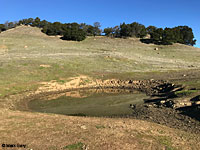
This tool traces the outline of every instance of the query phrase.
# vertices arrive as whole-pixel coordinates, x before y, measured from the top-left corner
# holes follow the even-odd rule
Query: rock
[[[160,103],[163,104],[165,103],[165,100],[161,100]]]
[[[134,104],[130,104],[130,108],[134,109],[135,107],[136,109],[136,105]]]
[[[87,129],[85,125],[84,125],[80,127],[82,128],[80,129],[85,129],[83,130]]]
[[[155,51],[160,50],[158,48],[154,48],[154,50],[157,50]]]
[[[190,67],[196,67],[193,65],[189,65],[191,66],[187,66]]]
[[[173,108],[175,103],[173,102],[175,101],[170,100],[164,103],[166,107]]]
[[[130,79],[128,83],[131,84],[134,82],[131,80]]]

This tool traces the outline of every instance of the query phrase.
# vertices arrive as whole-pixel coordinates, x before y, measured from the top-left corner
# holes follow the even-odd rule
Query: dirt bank
[[[144,105],[137,105],[133,110],[133,114],[129,117],[132,118],[139,119],[157,123],[163,125],[173,128],[179,129],[184,131],[193,133],[200,134],[200,123],[199,121],[181,113],[183,112],[170,108],[162,107],[156,108],[158,107],[147,107]]]

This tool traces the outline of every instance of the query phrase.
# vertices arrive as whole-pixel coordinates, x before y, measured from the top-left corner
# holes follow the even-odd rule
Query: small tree
[[[146,29],[147,33],[151,35],[157,28],[158,27],[152,26],[148,26]]]
[[[20,25],[24,24],[22,25],[32,25],[34,21],[34,19],[33,18],[30,18],[26,19],[20,20],[18,24]]]
[[[44,20],[40,22],[40,27],[43,28],[49,24],[49,22],[45,20]]]
[[[113,29],[112,27],[113,31],[113,36],[116,37],[120,37],[120,27],[119,26],[115,26]]]
[[[33,22],[32,25],[32,26],[39,27],[40,29],[41,25],[40,27],[40,22],[41,22],[39,17],[36,17]]]
[[[6,21],[4,24],[4,26],[6,30],[9,29],[9,21]]]
[[[113,28],[105,28],[103,32],[104,34],[105,32],[105,36],[111,36],[109,37],[113,36]]]
[[[131,29],[130,25],[128,25],[124,23],[120,25],[120,37],[127,38],[125,37],[130,37],[131,35]]]
[[[80,25],[80,29],[83,29],[84,32],[87,32],[89,25],[88,25],[85,23],[81,23]]]
[[[3,31],[7,30],[6,29],[4,24],[0,24],[0,32]]]
[[[95,36],[95,34],[94,30],[95,30],[93,26],[89,25],[87,29],[87,35],[90,36]]]
[[[102,32],[100,28],[101,26],[99,22],[94,22],[94,27],[93,31],[94,29],[93,35],[96,36],[101,35],[101,31]]]

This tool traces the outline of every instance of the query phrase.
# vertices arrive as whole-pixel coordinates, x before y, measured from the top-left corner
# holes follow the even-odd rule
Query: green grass
[[[173,142],[170,136],[156,136],[150,131],[146,131],[145,134],[144,134],[140,132],[136,131],[136,133],[135,134],[137,139],[148,139],[150,141],[154,141],[154,142],[159,144],[160,146],[160,150],[162,146],[163,147],[162,149],[164,148],[166,150],[179,150],[172,145]],[[145,140],[146,141],[140,141],[143,142],[143,145],[151,145],[152,147],[152,142],[151,144]],[[160,131],[158,132],[162,132],[163,135],[165,131]],[[147,133],[149,134],[146,134]]]
[[[178,150],[172,146],[172,142],[170,138],[165,136],[161,136],[157,138],[157,139],[161,145],[165,146],[165,149],[168,150]]]
[[[69,145],[64,147],[63,149],[76,150],[83,150],[83,148],[84,144],[80,142],[77,142],[79,143]]]
[[[181,90],[183,91],[178,91],[174,93],[179,97],[186,96],[192,95],[190,94],[197,93],[199,91],[197,90]]]
[[[200,57],[199,49],[188,46],[177,44],[170,46],[161,46],[150,44],[144,44],[139,41],[139,39],[121,39],[117,38],[115,39],[104,37],[89,37],[85,40],[81,42],[63,41],[55,37],[49,37],[39,31],[41,29],[29,27],[19,27],[11,31],[0,33],[0,46],[3,45],[9,49],[4,54],[0,48],[0,75],[0,96],[4,95],[17,93],[25,89],[32,89],[34,83],[36,85],[40,82],[44,81],[57,80],[62,82],[69,77],[76,76],[83,74],[96,78],[100,78],[104,79],[112,77],[119,78],[129,78],[129,77],[142,79],[143,78],[148,78],[155,75],[158,77],[161,72],[171,71],[186,69],[192,69],[187,66],[193,65],[197,67],[194,68],[199,68],[200,64],[199,56]],[[40,67],[41,64],[49,65],[52,66],[48,68]],[[25,88],[12,88],[16,85]],[[153,50],[156,46],[160,49],[157,51]],[[11,90],[4,90],[8,88]]]
[[[99,129],[104,129],[106,127],[102,125],[96,125],[96,128]]]
[[[195,88],[199,90],[200,90],[200,80],[198,79],[189,79],[191,80],[187,80],[183,82],[179,82],[182,84],[188,88],[188,89],[196,87]]]

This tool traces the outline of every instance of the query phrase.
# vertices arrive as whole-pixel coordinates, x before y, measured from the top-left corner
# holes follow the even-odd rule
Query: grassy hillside
[[[200,49],[188,46],[177,44],[170,46],[161,46],[150,44],[144,44],[139,41],[139,39],[113,39],[105,37],[89,37],[84,41],[80,42],[66,41],[60,40],[59,37],[50,37],[44,34],[37,28],[22,26],[14,28],[0,34],[0,92],[1,96],[17,92],[28,88],[33,89],[37,87],[37,83],[42,81],[59,80],[64,80],[68,77],[75,76],[82,74],[97,78],[109,78],[110,76],[133,77],[139,72],[147,72],[149,73],[164,72],[171,70],[178,70],[200,68]],[[158,48],[158,51],[153,49]]]
[[[126,150],[139,149],[164,149],[168,150],[197,149],[200,147],[200,140],[199,135],[188,133],[149,122],[125,118],[114,118],[76,117],[60,115],[31,112],[26,112],[14,110],[10,110],[11,101],[17,101],[21,95],[30,90],[36,90],[42,83],[54,80],[61,84],[67,82],[69,78],[74,79],[68,83],[76,84],[76,81],[82,80],[76,76],[82,76],[85,82],[89,82],[86,77],[90,77],[96,79],[109,79],[113,78],[124,79],[132,78],[133,79],[149,79],[153,78],[162,79],[175,78],[177,79],[185,77],[190,73],[192,77],[197,78],[200,67],[200,49],[188,46],[177,44],[166,46],[140,43],[139,39],[132,38],[130,39],[118,39],[103,37],[89,37],[82,42],[64,41],[56,37],[50,37],[44,34],[37,28],[22,26],[16,28],[0,33],[0,106],[6,106],[0,109],[0,141],[9,144],[26,144],[28,148],[36,150],[45,149],[51,150],[60,149],[92,149],[96,150],[107,149],[122,149]],[[198,80],[189,80],[185,84],[192,85],[200,84]],[[56,85],[51,82],[51,86]],[[158,48],[158,50],[153,49]]]

